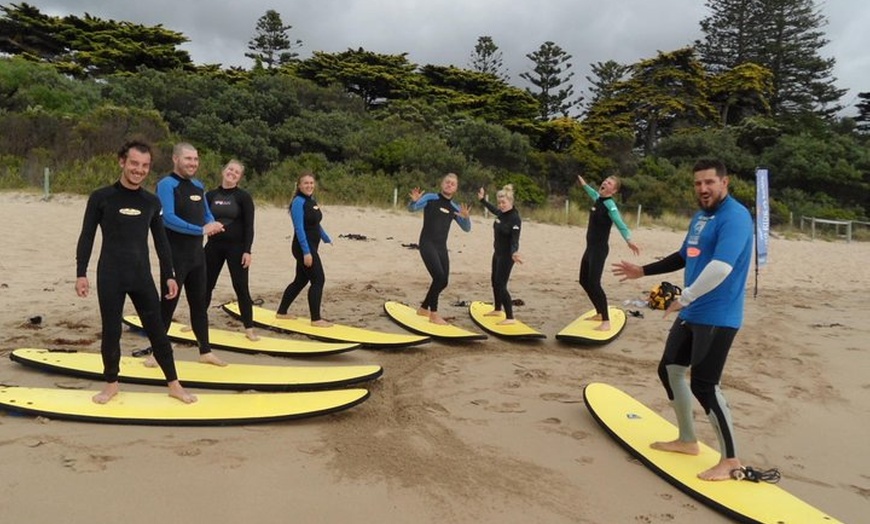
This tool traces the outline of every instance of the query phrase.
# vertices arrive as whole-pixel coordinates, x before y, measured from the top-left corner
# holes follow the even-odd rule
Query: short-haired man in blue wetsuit
[[[448,323],[437,313],[439,295],[448,285],[450,267],[447,246],[447,240],[451,225],[454,220],[463,231],[469,232],[472,228],[469,216],[469,208],[466,204],[458,205],[451,200],[458,189],[458,176],[452,173],[443,176],[440,193],[424,193],[417,187],[410,192],[411,201],[408,207],[412,211],[424,211],[424,221],[419,240],[420,253],[426,268],[432,278],[432,282],[418,312],[419,316],[429,316],[430,322],[443,325]]]
[[[173,171],[157,183],[157,194],[163,207],[163,219],[172,252],[173,263],[179,288],[184,290],[190,310],[190,323],[198,344],[201,362],[222,366],[227,364],[213,354],[210,347],[207,315],[208,295],[203,236],[210,236],[224,231],[224,226],[215,220],[208,205],[203,184],[195,178],[199,165],[198,151],[190,143],[177,143],[173,150]],[[164,298],[161,304],[161,313],[165,328],[169,329],[179,296]]]
[[[102,242],[97,270],[97,292],[102,323],[101,351],[106,382],[104,389],[92,398],[95,403],[106,404],[119,392],[120,348],[124,302],[129,296],[142,322],[143,327],[152,345],[154,356],[165,376],[171,396],[187,403],[195,402],[197,398],[184,390],[178,380],[170,342],[166,335],[160,316],[160,300],[151,273],[147,234],[152,234],[168,298],[176,296],[179,289],[174,278],[170,249],[160,214],[161,206],[156,196],[140,187],[149,173],[152,157],[150,144],[132,139],[119,150],[118,157],[122,173],[117,183],[94,191],[89,197],[76,250],[77,276],[75,287],[77,295],[83,298],[88,296],[90,288],[87,271],[98,226],[102,234]]]
[[[701,209],[694,215],[681,248],[662,260],[642,266],[623,261],[614,265],[614,273],[624,280],[669,272],[685,268],[685,281],[681,297],[670,305],[665,314],[680,312],[671,328],[658,369],[658,374],[675,409],[679,428],[678,440],[652,443],[654,449],[694,455],[700,453],[692,418],[692,394],[696,397],[711,421],[718,439],[721,458],[716,465],[698,474],[702,480],[725,480],[742,467],[737,455],[730,411],[719,387],[722,372],[732,343],[743,320],[745,287],[753,251],[753,223],[749,211],[728,193],[729,180],[724,164],[717,160],[701,160],[694,165],[694,189]],[[692,372],[690,382],[685,381],[688,370]]]

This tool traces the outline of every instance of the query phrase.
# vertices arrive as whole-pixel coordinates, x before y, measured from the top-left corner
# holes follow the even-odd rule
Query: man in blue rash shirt
[[[692,394],[697,398],[711,422],[719,442],[720,462],[697,475],[704,480],[726,480],[742,467],[736,452],[730,411],[719,387],[722,372],[732,343],[742,323],[746,282],[753,250],[753,222],[748,210],[728,194],[729,179],[724,164],[717,160],[700,160],[694,167],[694,187],[701,209],[694,216],[680,250],[657,262],[642,266],[623,261],[614,265],[614,273],[624,280],[669,272],[685,268],[685,281],[682,295],[668,307],[665,316],[673,312],[680,312],[668,335],[658,373],[676,413],[679,430],[678,440],[652,443],[653,448],[665,451],[697,455],[699,450],[692,417]],[[691,369],[690,383],[686,384],[686,372]]]
[[[462,230],[468,232],[472,229],[469,217],[469,207],[463,203],[460,207],[451,200],[458,188],[458,176],[449,172],[442,180],[440,193],[424,193],[418,188],[414,188],[410,193],[409,211],[424,211],[424,221],[419,241],[419,250],[425,266],[432,278],[432,282],[425,298],[418,310],[419,316],[428,316],[432,323],[444,325],[448,323],[437,313],[439,295],[448,286],[449,272],[449,260],[447,246],[447,240],[451,223],[455,220]]]
[[[159,200],[140,186],[150,171],[151,159],[151,146],[141,141],[133,140],[124,144],[118,154],[119,162],[122,172],[117,183],[94,191],[89,197],[76,252],[77,274],[75,289],[78,296],[84,298],[88,296],[90,287],[86,276],[97,228],[101,230],[103,237],[97,271],[97,288],[102,324],[101,351],[106,382],[104,389],[92,398],[95,403],[106,404],[119,392],[120,343],[123,309],[126,296],[129,295],[152,345],[156,360],[164,374],[169,388],[169,395],[186,403],[196,402],[196,397],[186,392],[178,380],[170,342],[163,327],[160,315],[160,301],[151,273],[147,238],[150,230],[158,256],[168,299],[177,296],[178,288],[173,272],[170,249],[160,215],[161,208]]]
[[[198,152],[191,144],[182,142],[175,145],[173,152],[174,171],[157,182],[157,194],[163,207],[163,218],[172,252],[173,263],[180,290],[184,289],[189,307],[191,326],[198,343],[201,362],[222,366],[227,364],[212,353],[209,341],[207,307],[208,295],[205,258],[203,244],[203,236],[210,236],[224,231],[224,226],[213,217],[207,203],[203,184],[194,177],[199,166]],[[164,298],[161,303],[162,320],[168,331],[179,299],[177,295],[171,299]]]

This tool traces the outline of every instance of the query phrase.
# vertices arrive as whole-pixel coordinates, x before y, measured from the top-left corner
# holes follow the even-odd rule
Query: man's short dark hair
[[[143,139],[135,138],[129,140],[122,145],[118,152],[118,159],[126,159],[130,150],[134,149],[142,153],[152,154],[152,148],[150,144]]]
[[[721,160],[715,159],[707,158],[705,159],[701,159],[696,162],[693,168],[693,173],[710,169],[715,169],[717,176],[721,178],[727,176],[727,170],[725,164]]]

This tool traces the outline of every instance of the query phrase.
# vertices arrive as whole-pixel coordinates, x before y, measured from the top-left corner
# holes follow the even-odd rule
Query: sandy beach
[[[671,420],[675,420],[655,371],[670,323],[660,312],[643,308],[644,318],[631,318],[620,338],[596,349],[558,343],[553,335],[591,305],[576,280],[586,229],[526,222],[520,246],[525,262],[514,269],[509,290],[525,304],[515,309],[516,317],[549,335],[543,342],[519,343],[496,339],[456,345],[434,342],[405,349],[365,350],[309,360],[219,352],[228,362],[285,365],[379,364],[385,374],[367,385],[372,397],[357,407],[335,414],[290,422],[228,427],[161,427],[111,425],[43,419],[0,411],[0,513],[4,522],[49,523],[253,522],[520,523],[714,523],[730,521],[666,483],[619,447],[590,416],[582,401],[583,385],[604,381],[626,391]],[[870,461],[866,441],[870,423],[870,243],[772,238],[768,265],[749,280],[745,323],[732,348],[722,385],[733,411],[740,456],[747,466],[780,469],[783,488],[845,522],[866,522],[870,511]],[[1,192],[0,221],[5,227],[0,273],[0,384],[97,390],[101,383],[31,370],[7,359],[16,347],[44,347],[99,352],[100,322],[96,295],[82,300],[75,295],[75,250],[86,198],[59,194],[44,202],[37,193]],[[325,202],[323,225],[336,242],[321,248],[327,278],[322,315],[335,322],[399,333],[403,331],[382,313],[385,299],[418,305],[430,281],[417,252],[402,245],[416,243],[423,217],[408,212],[332,206]],[[475,206],[471,234],[454,227],[450,237],[451,282],[441,298],[441,313],[465,328],[476,329],[459,301],[491,300],[489,277],[493,225]],[[290,219],[283,207],[258,205],[251,294],[273,310],[293,272]],[[609,262],[624,258],[646,263],[677,249],[685,232],[641,227],[633,232],[643,254],[635,258],[613,232]],[[678,274],[621,283],[608,272],[603,281],[612,306],[643,297],[661,279],[682,283]],[[235,298],[225,271],[215,292],[213,307]],[[241,324],[214,307],[209,318],[214,327],[241,329]],[[715,446],[713,432],[699,406],[695,412],[701,440]],[[121,343],[125,354],[144,345],[141,336],[125,330]],[[176,359],[195,360],[195,348],[175,343]],[[189,314],[183,297],[175,318],[186,323]],[[306,315],[306,301],[299,299],[290,312]],[[88,274],[95,284],[96,246]],[[147,386],[122,385],[125,390],[157,391]]]

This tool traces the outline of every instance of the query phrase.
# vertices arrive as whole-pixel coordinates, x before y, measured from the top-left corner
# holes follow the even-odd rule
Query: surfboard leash
[[[772,468],[765,470],[756,469],[750,466],[746,466],[730,470],[731,477],[735,480],[746,480],[758,483],[759,482],[777,483],[781,478],[781,474],[777,468]]]

